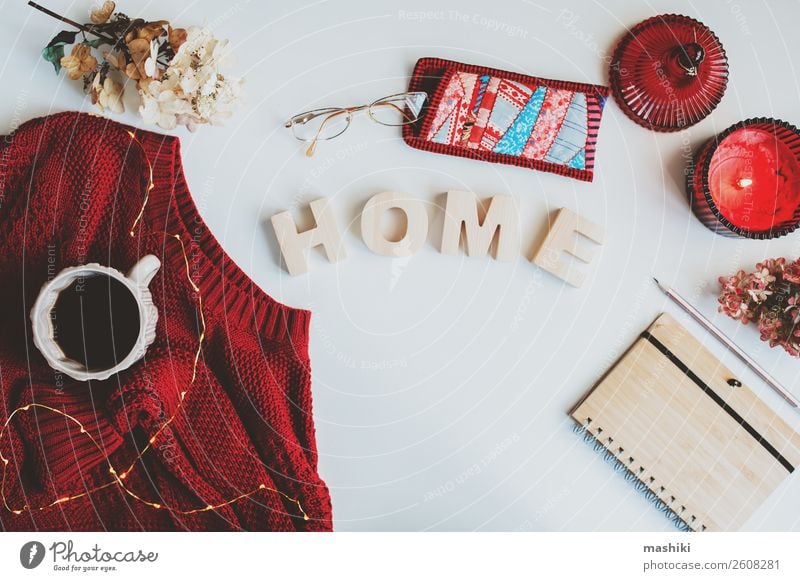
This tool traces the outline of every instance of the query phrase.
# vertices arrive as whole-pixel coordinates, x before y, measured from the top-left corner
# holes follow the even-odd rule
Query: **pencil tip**
[[[660,286],[660,283],[656,277],[652,277],[656,284]]]

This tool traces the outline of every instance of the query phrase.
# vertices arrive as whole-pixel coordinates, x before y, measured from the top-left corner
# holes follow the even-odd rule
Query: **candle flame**
[[[738,181],[739,188],[743,188],[748,187],[752,185],[753,184],[753,180],[749,178],[743,178]]]

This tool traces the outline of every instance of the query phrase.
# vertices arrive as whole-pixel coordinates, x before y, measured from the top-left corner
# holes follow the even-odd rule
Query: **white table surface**
[[[733,240],[714,235],[689,213],[682,182],[687,150],[741,119],[767,115],[800,124],[800,83],[793,59],[800,53],[800,4],[787,1],[513,1],[441,0],[411,3],[336,1],[265,3],[243,1],[227,4],[206,0],[195,2],[119,2],[128,15],[170,19],[179,25],[206,24],[235,45],[235,70],[246,78],[247,101],[226,127],[179,132],[188,181],[204,219],[230,255],[274,298],[313,311],[311,334],[314,410],[322,475],[331,489],[337,530],[674,530],[671,525],[573,433],[566,412],[661,311],[681,316],[650,281],[654,274],[674,286],[796,394],[800,395],[799,362],[759,341],[757,330],[716,313],[717,278],[768,257],[799,255],[798,234],[774,241]],[[549,174],[421,152],[404,145],[397,131],[358,118],[343,137],[321,145],[310,160],[280,123],[291,114],[315,107],[359,104],[404,89],[417,58],[438,56],[553,78],[607,84],[607,57],[625,29],[648,17],[669,11],[697,17],[717,33],[729,57],[731,81],[715,113],[683,134],[656,134],[633,124],[610,98],[600,128],[594,183],[586,183]],[[606,227],[607,236],[584,286],[576,290],[536,268],[523,257],[510,263],[439,254],[442,194],[449,189],[472,190],[482,197],[507,193],[519,201],[525,254],[544,236],[549,212],[565,206]],[[0,127],[3,133],[29,118],[69,109],[94,110],[76,83],[55,75],[38,51],[63,26],[17,0],[0,1],[0,83]],[[409,261],[372,255],[359,238],[359,212],[368,198],[385,189],[410,193],[428,205],[432,228],[426,246]],[[292,279],[282,267],[269,216],[287,208],[308,225],[307,202],[321,196],[331,197],[349,257],[335,266],[313,251],[311,274]],[[790,478],[746,525],[747,530],[800,530],[800,478]],[[684,323],[796,428],[800,417],[693,322]],[[81,21],[91,2],[49,2],[50,7]],[[131,90],[123,122],[140,124]]]

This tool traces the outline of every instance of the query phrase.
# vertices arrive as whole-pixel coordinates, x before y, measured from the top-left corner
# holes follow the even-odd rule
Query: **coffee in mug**
[[[65,269],[44,285],[31,312],[34,342],[52,367],[78,380],[96,379],[101,380],[127,368],[144,355],[147,348],[154,340],[158,314],[147,286],[160,267],[160,262],[154,255],[146,255],[130,270],[127,276],[115,269],[97,264],[88,264]]]
[[[54,326],[54,339],[66,357],[81,362],[88,370],[98,370],[114,367],[130,353],[135,345],[140,326],[138,306],[134,294],[126,285],[114,278],[101,274],[95,274],[85,278],[77,279],[60,292],[51,315]]]

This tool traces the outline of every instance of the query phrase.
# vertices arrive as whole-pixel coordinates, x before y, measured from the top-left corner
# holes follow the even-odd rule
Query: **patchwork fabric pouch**
[[[597,135],[608,88],[596,85],[543,79],[526,75],[435,58],[423,58],[416,63],[408,91],[424,91],[430,96],[417,122],[403,127],[403,138],[409,146],[428,151],[548,171],[586,181],[592,181]]]

